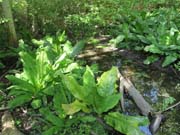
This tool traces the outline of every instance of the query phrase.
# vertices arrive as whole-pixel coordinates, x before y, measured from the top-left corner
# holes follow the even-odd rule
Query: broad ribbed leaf
[[[90,67],[86,66],[86,70],[83,76],[83,86],[86,86],[90,88],[96,87],[96,85],[93,72],[91,71]]]
[[[79,85],[77,81],[71,76],[64,76],[64,81],[66,85],[66,86],[71,93],[74,97],[80,100],[84,100],[84,98],[87,94],[87,93],[83,88],[83,86]]]
[[[71,54],[73,49],[72,45],[70,41],[66,41],[66,42],[63,48],[63,51],[67,53],[67,54]]]
[[[69,115],[73,115],[75,113],[81,111],[79,110],[83,110],[85,112],[89,112],[89,110],[86,105],[85,103],[82,103],[77,100],[76,99],[73,103],[69,104],[62,104],[62,107],[66,114]]]
[[[9,100],[8,106],[11,108],[15,108],[15,107],[23,105],[25,103],[30,102],[28,101],[32,100],[32,95],[27,93],[25,94],[27,95],[19,95],[16,97],[14,98],[16,99],[14,99],[10,101]]]
[[[36,75],[37,73],[36,77],[37,76],[36,80],[37,82],[37,86],[39,89],[42,88],[45,82],[45,76],[47,75],[48,71],[48,59],[45,51],[44,50],[40,50],[42,51],[37,52],[36,61],[36,65],[34,65],[34,67],[37,72]]]
[[[119,101],[121,96],[120,94],[116,94],[110,95],[106,97],[99,96],[98,93],[94,98],[95,102],[94,100],[94,105],[96,112],[100,114],[104,112],[106,112],[111,109],[117,105]]]
[[[17,89],[31,92],[35,92],[35,89],[31,83],[28,83],[28,81],[23,80],[12,75],[8,75],[5,77],[13,83],[14,84],[10,87],[8,88],[11,89]]]
[[[37,81],[38,83],[37,77],[36,62],[35,58],[31,56],[31,55],[26,52],[20,52],[21,59],[23,63],[23,67],[24,77],[26,77],[27,80],[31,82],[34,86],[37,86]]]
[[[105,115],[105,120],[107,124],[108,124],[118,131],[124,134],[129,135],[145,135],[140,131],[139,126],[145,126],[149,124],[149,121],[147,117],[139,116],[129,116],[122,114],[118,112],[112,112],[114,113],[109,113],[106,117]]]
[[[94,75],[90,68],[90,66],[89,68],[87,65],[86,70],[83,76],[83,88],[86,92],[86,97],[84,98],[84,102],[86,102],[88,104],[94,104],[94,94],[98,93],[97,92],[96,84],[95,82]]]
[[[115,86],[117,78],[117,69],[116,67],[112,67],[111,70],[108,71],[103,73],[98,81],[98,85],[97,90],[99,94],[100,95],[104,97],[111,95],[112,95],[112,94],[115,90]]]
[[[10,88],[11,90],[8,94],[8,96],[13,96],[26,95],[28,92],[28,94],[32,92],[26,91],[22,91],[22,89],[17,89],[11,86]]]

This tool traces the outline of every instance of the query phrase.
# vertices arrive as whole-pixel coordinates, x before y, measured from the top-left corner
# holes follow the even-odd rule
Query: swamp
[[[180,135],[180,28],[180,0],[0,0],[0,135]]]

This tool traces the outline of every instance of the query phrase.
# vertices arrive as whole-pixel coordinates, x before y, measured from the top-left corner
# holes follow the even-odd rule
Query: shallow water
[[[161,72],[157,70],[145,69],[141,67],[137,66],[131,64],[131,62],[126,63],[126,59],[122,60],[122,67],[122,71],[129,75],[137,90],[141,91],[141,93],[148,102],[153,108],[156,111],[161,111],[173,104],[179,101],[180,101],[180,80],[176,79],[172,76]],[[166,120],[162,125],[157,134],[158,135],[180,135],[180,105],[172,110],[164,113]]]
[[[173,104],[179,101],[180,101],[180,80],[179,80],[174,76],[170,74],[164,73],[156,69],[151,69],[147,67],[149,66],[143,66],[136,64],[132,61],[127,59],[120,56],[115,52],[116,53],[112,53],[105,55],[101,58],[101,56],[96,56],[94,57],[99,59],[89,59],[89,63],[95,63],[99,64],[100,70],[104,71],[110,69],[112,65],[113,66],[118,66],[121,72],[126,76],[128,76],[135,86],[141,93],[148,102],[153,108],[156,111],[161,111]],[[157,135],[180,135],[180,106],[179,106],[175,108],[174,109],[164,113],[166,120],[162,125],[158,131]],[[134,115],[138,114],[138,111],[134,103],[127,99],[125,99],[125,103],[126,111],[127,114]]]

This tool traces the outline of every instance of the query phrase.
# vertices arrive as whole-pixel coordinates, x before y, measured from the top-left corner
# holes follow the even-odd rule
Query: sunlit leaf
[[[115,86],[117,78],[117,69],[116,67],[112,67],[111,70],[108,71],[103,73],[99,79],[98,81],[98,85],[97,90],[100,95],[104,97],[111,95],[115,90]]]
[[[63,51],[67,53],[67,54],[71,54],[73,49],[73,48],[70,41],[66,41],[65,45],[64,43]]]
[[[96,112],[100,114],[104,112],[106,112],[111,109],[117,105],[121,97],[121,96],[120,94],[116,94],[110,95],[106,97],[102,97],[97,94],[96,94],[94,98],[95,102],[94,100],[94,105]]]
[[[79,67],[77,63],[73,63],[69,64],[67,68],[65,70],[66,73],[73,71],[73,70],[78,68]]]
[[[76,99],[73,103],[69,104],[62,104],[62,107],[65,112],[67,115],[71,115],[75,113],[80,111],[81,110],[86,111],[84,112],[89,112],[89,110],[86,105],[85,103],[82,103],[77,100]]]
[[[109,113],[109,114],[105,116],[105,120],[107,124],[108,124],[114,128],[121,133],[128,135],[143,135],[145,134],[140,131],[139,126],[145,126],[149,124],[149,121],[147,117],[139,116],[129,116],[122,114],[118,112],[112,112],[114,113]]]
[[[64,81],[66,85],[66,86],[70,92],[71,92],[74,97],[80,100],[83,100],[86,95],[89,93],[85,92],[87,91],[83,89],[83,86],[79,85],[79,83],[71,76],[64,76]]]
[[[86,70],[83,76],[83,85],[88,87],[91,88],[96,87],[95,78],[93,73],[90,68],[91,67],[86,66]]]
[[[34,65],[34,68],[37,68],[33,70],[36,70],[37,72],[36,74],[37,78],[36,79],[38,83],[38,88],[42,88],[45,80],[45,76],[47,75],[48,71],[48,59],[45,51],[44,50],[37,52],[36,57],[36,65]]]
[[[17,89],[27,91],[32,92],[32,93],[36,91],[36,90],[31,83],[28,83],[28,81],[23,80],[12,75],[8,75],[5,77],[13,83],[13,85],[8,88],[11,89]]]
[[[36,62],[35,58],[26,52],[20,52],[20,55],[23,65],[24,78],[25,76],[27,80],[28,79],[34,86],[37,86],[37,81],[38,83],[37,76],[37,70],[35,66],[36,66]]]

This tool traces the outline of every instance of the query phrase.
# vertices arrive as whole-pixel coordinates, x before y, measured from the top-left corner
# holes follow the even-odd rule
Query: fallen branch
[[[120,85],[124,85],[119,87],[121,88],[119,89],[122,89],[123,86],[125,89],[132,98],[139,109],[141,111],[142,115],[148,116],[149,113],[153,111],[152,107],[148,104],[140,93],[134,86],[131,81],[127,78],[123,77],[123,76],[119,71],[118,75],[120,80]]]

